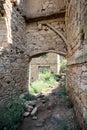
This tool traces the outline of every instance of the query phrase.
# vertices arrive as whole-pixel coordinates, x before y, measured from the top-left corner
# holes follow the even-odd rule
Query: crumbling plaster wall
[[[79,1],[74,0],[70,0],[69,4],[68,1],[66,7],[67,7],[66,14],[66,22],[67,40],[67,45],[68,53],[67,60],[68,58],[67,73],[67,90],[70,96],[71,97],[74,104],[74,108],[79,121],[81,126],[83,127],[83,130],[86,130],[87,128],[87,5],[87,1],[85,0],[77,0]]]

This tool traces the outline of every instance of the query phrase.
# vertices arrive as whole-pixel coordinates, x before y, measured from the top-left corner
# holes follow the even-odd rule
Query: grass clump
[[[58,81],[62,78],[62,75],[61,74],[57,74],[55,75],[54,76],[55,80]]]
[[[51,76],[51,72],[49,71],[45,71],[39,75],[39,79],[43,81],[47,81],[48,82],[50,80]]]
[[[27,93],[24,95],[24,99],[27,101],[32,101],[36,99],[37,98],[33,95],[29,93]]]
[[[18,130],[19,127],[21,122],[23,119],[23,115],[25,108],[23,101],[20,99],[19,98],[18,96],[16,97],[5,106],[7,107],[3,108],[1,106],[0,111],[0,130]]]
[[[73,108],[73,104],[70,98],[67,94],[66,87],[66,85],[64,85],[64,87],[61,91],[61,96],[65,97],[64,98],[64,102],[67,103],[67,107],[69,108]]]
[[[39,93],[43,92],[48,88],[53,86],[56,82],[55,78],[53,78],[55,77],[51,75],[50,71],[46,71],[40,74],[39,79],[32,83],[32,84],[30,88],[30,93],[34,94],[35,93]]]
[[[60,65],[60,74],[65,73],[66,73],[66,67],[67,61],[65,57],[61,62]]]
[[[49,87],[48,84],[49,83],[46,83],[42,80],[38,80],[34,82],[33,83],[30,89],[30,93],[31,92],[31,88],[32,88],[34,93],[40,93],[45,90],[45,89]]]

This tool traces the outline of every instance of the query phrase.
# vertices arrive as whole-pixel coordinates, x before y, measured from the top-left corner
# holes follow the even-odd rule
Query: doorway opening
[[[30,78],[30,85],[29,90],[35,93],[35,92],[38,93],[42,92],[45,88],[46,91],[46,88],[52,87],[56,82],[58,79],[58,77],[62,77],[62,75],[65,75],[66,67],[66,59],[62,56],[55,53],[46,53],[44,54],[43,54],[38,57],[36,57],[32,58],[31,62],[30,63],[29,69],[30,75],[29,80]]]

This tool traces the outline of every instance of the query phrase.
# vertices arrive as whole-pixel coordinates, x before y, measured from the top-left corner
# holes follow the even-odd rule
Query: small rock
[[[33,106],[29,105],[28,107],[31,111],[33,108]]]
[[[33,106],[28,106],[27,109],[27,111],[31,112],[33,110]]]
[[[22,115],[25,117],[29,116],[31,114],[28,112],[26,112]]]
[[[64,77],[66,76],[62,76],[62,79],[66,78]]]
[[[60,117],[60,115],[58,114],[56,114],[52,117],[59,119]]]
[[[36,100],[32,101],[26,101],[25,104],[26,106],[30,105],[34,106],[32,105],[36,105]]]
[[[32,116],[36,114],[37,110],[37,107],[36,107],[32,110],[31,114]]]
[[[37,120],[37,116],[33,116],[32,118],[33,120]]]

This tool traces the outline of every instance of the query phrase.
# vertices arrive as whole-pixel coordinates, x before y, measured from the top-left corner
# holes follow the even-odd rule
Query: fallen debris
[[[33,116],[32,118],[33,120],[37,120],[37,116]]]
[[[25,112],[23,115],[25,117],[27,117],[31,114],[29,112]]]
[[[31,114],[32,116],[36,114],[37,110],[37,107],[36,107],[32,110]]]
[[[25,105],[36,105],[36,100],[32,100],[34,101],[27,101],[26,100]]]
[[[24,122],[21,130],[39,130],[61,130],[59,129],[64,130],[80,130],[79,126],[75,119],[74,120],[74,115],[72,118],[73,112],[73,108],[70,107],[69,109],[68,104],[70,104],[66,101],[65,103],[65,98],[67,98],[67,95],[61,95],[61,93],[64,89],[64,85],[63,80],[60,80],[58,83],[58,87],[57,85],[52,88],[45,93],[44,94],[40,93],[39,95],[35,95],[36,99],[37,100],[31,101],[26,101],[25,104],[26,110],[24,115],[28,118],[24,118]],[[30,113],[25,113],[28,112]]]

